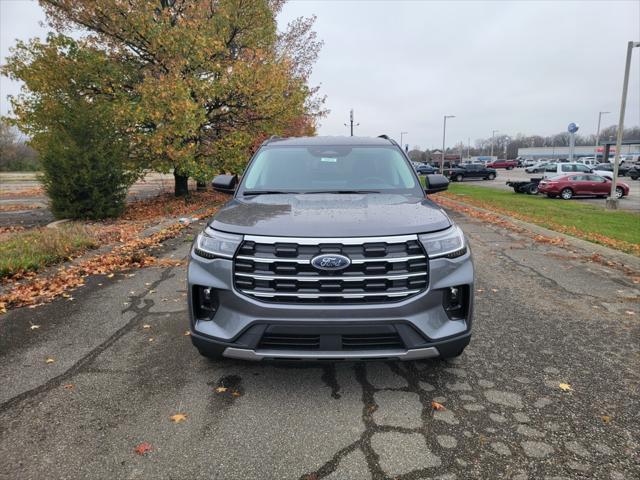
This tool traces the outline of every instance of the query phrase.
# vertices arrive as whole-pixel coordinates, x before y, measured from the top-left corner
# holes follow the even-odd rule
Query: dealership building
[[[555,147],[542,147],[518,148],[518,157],[525,159],[547,159],[552,160],[565,159],[569,159],[569,147],[553,146]],[[574,146],[574,158],[587,157],[593,157],[596,150],[596,146]],[[621,155],[624,156],[640,155],[640,141],[638,142],[625,144],[621,146]],[[606,146],[602,145],[597,147],[598,156],[602,156]],[[609,152],[610,157],[615,153],[615,145],[610,145]]]

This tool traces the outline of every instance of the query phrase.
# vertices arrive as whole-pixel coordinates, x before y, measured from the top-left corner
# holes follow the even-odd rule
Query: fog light
[[[218,308],[219,304],[216,292],[215,290],[209,287],[199,286],[193,286],[193,302],[196,318],[201,319],[207,319],[212,320]]]
[[[443,307],[449,319],[456,320],[465,319],[467,315],[468,295],[468,286],[465,285],[459,286],[450,287],[444,290],[443,291]]]

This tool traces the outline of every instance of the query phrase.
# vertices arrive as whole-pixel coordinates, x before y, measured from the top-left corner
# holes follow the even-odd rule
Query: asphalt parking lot
[[[209,361],[199,356],[186,335],[185,267],[148,268],[112,277],[95,277],[69,298],[34,309],[14,310],[0,319],[0,479],[85,478],[232,479],[527,479],[591,478],[620,480],[640,477],[640,285],[619,268],[590,260],[591,250],[533,241],[531,236],[452,214],[470,236],[477,270],[474,338],[462,357],[451,361],[296,364],[258,364],[235,361]],[[182,236],[167,243],[162,256],[185,259],[190,240]],[[445,410],[432,410],[433,400],[445,406]]]
[[[541,178],[543,174],[530,174],[525,172],[524,168],[517,168],[512,170],[498,169],[496,179],[492,181],[482,180],[465,180],[464,183],[500,189],[513,191],[512,188],[506,185],[506,181],[510,180],[515,181],[525,181],[531,178]],[[622,209],[640,212],[640,180],[633,180],[628,177],[620,177],[619,180],[630,186],[630,194],[619,202],[619,207]],[[570,201],[604,206],[606,199],[586,198],[575,198]]]

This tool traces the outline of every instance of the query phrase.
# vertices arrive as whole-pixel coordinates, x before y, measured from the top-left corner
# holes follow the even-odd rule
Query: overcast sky
[[[311,79],[313,84],[320,84],[331,113],[321,121],[320,135],[346,135],[350,107],[355,109],[356,134],[373,135],[386,133],[398,139],[400,131],[408,131],[404,142],[430,149],[441,145],[443,114],[457,115],[447,123],[447,145],[490,136],[493,129],[508,134],[550,134],[564,131],[569,122],[576,121],[581,127],[580,133],[595,133],[598,111],[611,111],[602,121],[605,126],[617,123],[627,41],[640,41],[640,0],[620,1],[442,1],[317,1],[295,0],[285,6],[280,18],[282,24],[298,16],[317,15],[316,30],[325,43]],[[47,33],[39,24],[45,18],[37,3],[24,0],[0,0],[1,36],[0,53],[3,59],[16,38],[25,39]],[[635,48],[633,57],[625,125],[640,125],[640,48]],[[19,86],[1,78],[1,113],[7,113],[6,95],[18,92]]]

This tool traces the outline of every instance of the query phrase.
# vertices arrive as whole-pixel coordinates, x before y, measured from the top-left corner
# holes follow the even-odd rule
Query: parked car
[[[611,179],[613,178],[613,173],[614,163],[602,163],[593,167],[592,171],[596,174]],[[628,171],[628,168],[622,165],[619,165],[618,174],[621,177],[626,175]]]
[[[495,169],[500,168],[504,168],[508,170],[510,170],[518,166],[518,162],[515,160],[497,160],[488,163],[485,165],[489,168],[493,168]]]
[[[495,169],[485,167],[484,165],[478,164],[470,164],[466,165],[461,165],[455,168],[446,169],[444,174],[453,181],[462,182],[465,178],[472,179],[477,179],[494,180],[497,173]]]
[[[537,164],[537,163],[541,163],[537,160],[531,159],[525,159],[523,163],[523,165],[526,169],[526,167],[531,167]]]
[[[441,175],[426,175],[426,190],[399,145],[387,137],[302,137],[269,139],[256,151],[239,183],[235,175],[219,175],[212,180],[215,191],[234,192],[232,198],[222,206],[195,239],[189,256],[187,293],[191,341],[204,357],[252,360],[333,360],[450,358],[462,354],[471,336],[474,288],[474,267],[463,231],[426,195],[448,189],[449,181]]]
[[[576,162],[579,163],[592,167],[592,168],[599,164],[600,162],[593,157],[583,157],[578,159],[577,158]]]
[[[553,177],[558,175],[567,174],[574,172],[590,173],[593,171],[589,166],[578,163],[558,163],[556,164],[549,164],[545,167],[544,172],[543,178]]]
[[[421,164],[417,166],[416,165],[415,169],[417,173],[422,175],[433,174],[437,173],[438,170],[434,167],[430,165],[425,164]]]
[[[559,196],[563,199],[567,200],[577,196],[595,196],[603,198],[611,194],[611,181],[604,177],[593,174],[581,174],[579,175],[562,175],[542,180],[538,185],[538,191],[545,194],[552,199]],[[620,198],[629,194],[629,186],[625,183],[617,181],[615,198]]]
[[[555,165],[555,163],[541,162],[538,163],[532,166],[525,168],[525,172],[528,173],[540,173],[544,171],[547,166],[551,165]]]
[[[637,180],[640,176],[640,165],[634,165],[633,167],[629,169],[627,173],[632,180]]]

